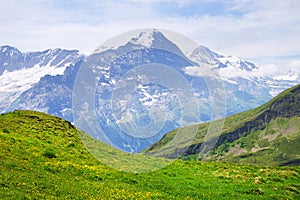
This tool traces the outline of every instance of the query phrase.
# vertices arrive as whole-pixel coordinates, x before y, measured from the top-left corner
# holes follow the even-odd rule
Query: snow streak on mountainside
[[[51,50],[50,49],[42,52],[38,52],[22,53],[17,49],[13,47],[7,46],[1,46],[0,51],[0,112],[4,112],[10,107],[12,102],[16,100],[22,93],[31,88],[43,77],[46,75],[56,76],[54,75],[61,75],[65,72],[66,67],[73,63],[77,63],[80,58],[79,52],[75,50],[72,51],[68,50],[57,49]]]
[[[95,53],[98,53],[109,50],[115,50],[122,46],[127,45],[125,44],[129,42],[132,44],[144,47],[149,48],[152,46],[154,39],[154,34],[158,33],[158,31],[154,29],[136,33],[139,35],[132,37],[132,35],[128,35],[128,37],[124,37],[115,42],[109,42],[109,44],[105,44],[101,45],[101,47],[96,50]]]

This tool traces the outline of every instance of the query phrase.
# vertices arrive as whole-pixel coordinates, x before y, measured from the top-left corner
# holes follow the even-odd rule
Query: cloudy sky
[[[253,62],[257,65],[276,73],[282,70],[292,69],[300,71],[300,0],[294,0],[173,0],[121,0],[111,1],[89,0],[12,0],[0,2],[0,45],[9,45],[17,47],[22,51],[44,50],[57,47],[71,49],[78,49],[83,52],[90,52],[94,50],[103,42],[114,36],[130,30],[142,28],[159,28],[168,29],[185,35],[200,44],[206,46],[219,53],[227,55],[234,55]]]

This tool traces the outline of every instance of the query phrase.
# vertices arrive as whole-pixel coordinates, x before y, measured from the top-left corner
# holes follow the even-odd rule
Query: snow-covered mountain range
[[[292,72],[275,77],[267,77],[262,74],[260,68],[251,63],[237,57],[220,55],[203,46],[196,48],[189,53],[184,53],[176,43],[157,30],[151,29],[132,36],[130,39],[118,45],[102,47],[88,56],[81,55],[78,51],[57,49],[38,52],[23,53],[13,47],[2,46],[0,53],[0,112],[5,112],[16,109],[29,109],[41,111],[61,117],[76,123],[78,116],[72,112],[72,100],[74,110],[82,107],[86,102],[91,101],[88,106],[95,108],[97,121],[105,135],[98,135],[91,132],[85,123],[78,126],[94,136],[120,149],[130,152],[138,152],[158,140],[166,133],[178,127],[199,121],[208,121],[212,119],[212,109],[210,103],[211,91],[207,85],[209,81],[213,82],[215,78],[202,73],[200,69],[204,69],[217,76],[224,86],[226,97],[226,116],[256,107],[267,101],[283,90],[299,83],[300,75]],[[191,111],[193,115],[197,109],[196,118],[185,115]],[[81,85],[86,85],[85,90],[76,90]],[[88,71],[81,70],[88,65]],[[90,88],[91,84],[95,88],[92,92]],[[154,124],[153,129],[148,124]],[[86,98],[92,95],[91,99]]]
[[[56,75],[61,75],[65,72],[66,67],[78,62],[82,57],[77,50],[71,50],[53,49],[46,50],[42,52],[36,52],[22,53],[17,49],[13,47],[7,46],[1,46],[0,49],[0,112],[4,112],[11,107],[11,104],[16,101],[21,94],[32,87],[39,82],[41,78],[47,75],[55,76]]]

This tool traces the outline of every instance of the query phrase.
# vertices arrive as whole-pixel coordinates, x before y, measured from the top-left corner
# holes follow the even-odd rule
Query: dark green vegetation
[[[240,163],[255,164],[267,166],[282,165],[300,165],[300,85],[299,85],[285,91],[267,103],[255,109],[234,115],[226,118],[225,123],[220,135],[217,139],[212,136],[208,140],[216,141],[216,145],[209,152],[201,151],[200,147],[205,140],[205,135],[208,129],[209,123],[205,123],[176,130],[166,135],[157,143],[146,149],[145,153],[161,157],[175,158],[180,153],[184,154],[183,159],[202,159],[208,161],[222,161],[234,163]],[[177,135],[184,135],[193,134],[196,129],[198,133],[191,145],[187,146],[188,142],[184,140],[185,138]]]
[[[144,173],[126,173],[115,170],[106,166],[94,158],[85,148],[75,127],[62,119],[41,113],[29,111],[17,111],[0,116],[0,199],[300,199],[300,167],[269,167],[245,166],[233,164],[177,160],[163,169],[154,172]],[[106,150],[105,154],[111,151],[116,154],[120,153],[99,142],[94,141],[94,145]]]

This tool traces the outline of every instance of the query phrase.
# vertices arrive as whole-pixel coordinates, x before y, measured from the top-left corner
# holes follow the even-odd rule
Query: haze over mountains
[[[57,49],[40,52],[23,53],[13,47],[2,45],[0,55],[0,111],[5,112],[17,109],[27,109],[41,111],[61,117],[72,122],[75,120],[72,111],[72,99],[74,83],[81,67],[92,61],[93,69],[97,71],[95,76],[98,80],[95,95],[95,103],[98,122],[105,133],[105,138],[101,138],[102,136],[90,134],[94,137],[105,141],[113,146],[128,152],[138,152],[157,141],[166,133],[177,128],[191,123],[208,121],[212,120],[212,112],[209,99],[212,91],[206,85],[207,79],[214,81],[213,77],[204,78],[197,69],[205,67],[223,81],[226,97],[226,111],[225,115],[230,115],[250,109],[261,105],[283,90],[299,83],[300,78],[299,74],[292,72],[274,77],[265,77],[258,66],[233,56],[224,56],[216,53],[205,47],[201,46],[186,54],[175,41],[171,41],[162,32],[150,29],[133,36],[123,44],[98,50],[88,56],[81,55],[78,51],[73,51]],[[152,63],[169,67],[189,83],[198,105],[195,119],[186,119],[182,123],[182,110],[190,107],[187,96],[182,100],[173,97],[174,88],[168,88],[156,83],[147,82],[137,79],[134,88],[124,87],[133,91],[129,98],[124,96],[128,93],[117,93],[121,96],[116,97],[116,88],[123,89],[119,83],[128,84],[127,79],[134,78],[136,74],[131,72],[145,73],[145,71],[135,71],[137,66],[145,66]],[[154,118],[164,122],[157,133],[151,136],[143,135],[128,135],[130,122],[125,120],[130,119],[139,127],[146,127]],[[128,101],[126,106],[116,104],[112,110],[111,103],[114,98]],[[153,67],[151,74],[160,73],[158,68]],[[161,80],[170,78],[165,75],[169,72],[162,73]],[[78,127],[88,132],[85,126]],[[168,113],[167,118],[163,113]]]

